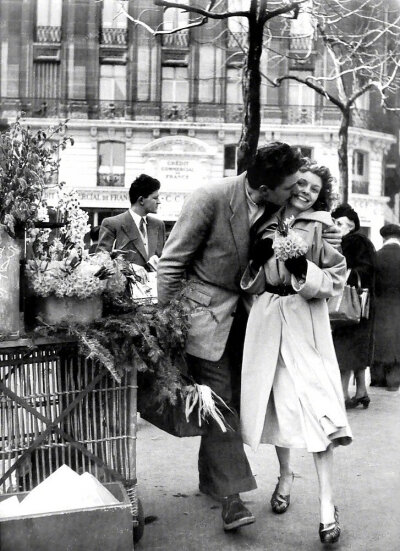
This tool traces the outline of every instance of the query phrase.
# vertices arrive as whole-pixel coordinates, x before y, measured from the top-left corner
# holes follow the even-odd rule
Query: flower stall
[[[207,387],[194,384],[185,374],[184,352],[191,311],[183,285],[181,294],[164,308],[159,307],[154,299],[154,286],[150,289],[137,271],[118,252],[89,254],[83,239],[90,229],[87,214],[80,207],[77,193],[53,181],[59,162],[57,152],[74,141],[65,135],[65,123],[46,131],[33,132],[18,119],[0,138],[0,492],[0,497],[15,491],[19,496],[34,488],[65,463],[78,473],[89,472],[102,482],[121,482],[130,499],[133,524],[133,541],[139,541],[144,527],[143,510],[137,495],[136,464],[136,422],[139,378],[141,412],[153,423],[178,436],[201,435],[210,416],[226,431],[220,408],[226,405]],[[46,190],[55,185],[58,189],[58,201],[50,213],[46,201]]]
[[[58,150],[66,147],[68,143],[74,143],[71,138],[60,136],[65,126],[61,124],[51,129],[46,133],[40,130],[34,134],[18,120],[0,135],[0,338],[18,338],[22,328],[20,289],[20,263],[23,259],[25,250],[24,229],[32,227],[37,219],[38,210],[45,205],[44,195],[46,188],[52,184],[53,175],[58,169],[59,160],[55,157]]]
[[[122,271],[122,263],[107,252],[101,252],[90,255],[84,244],[85,235],[89,232],[88,214],[81,209],[76,191],[60,192],[56,211],[57,229],[41,228],[31,228],[28,232],[27,242],[29,251],[25,270],[29,288],[36,299],[37,315],[44,323],[55,324],[63,321],[88,323],[102,317],[102,296],[106,293],[116,296],[124,292],[127,280]],[[43,212],[40,219],[44,222],[48,222],[48,212]]]

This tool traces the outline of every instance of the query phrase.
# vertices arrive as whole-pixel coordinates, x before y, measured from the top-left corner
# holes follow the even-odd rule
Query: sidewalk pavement
[[[139,492],[146,516],[156,516],[157,520],[145,526],[144,537],[137,546],[138,551],[234,551],[239,550],[310,551],[323,549],[317,533],[319,523],[317,481],[312,455],[303,450],[293,450],[293,467],[296,476],[291,493],[291,505],[284,515],[274,515],[270,508],[269,501],[277,481],[278,465],[273,447],[268,445],[261,446],[256,454],[245,447],[259,488],[242,495],[243,499],[256,517],[256,523],[232,533],[225,533],[222,528],[221,505],[198,492],[197,457],[199,438],[175,438],[141,420],[139,424],[137,462]],[[348,412],[354,440],[350,446],[335,449],[335,492],[342,531],[340,542],[330,547],[344,551],[383,551],[400,549],[400,393],[389,392],[384,389],[369,388],[371,403],[369,409],[357,408]]]

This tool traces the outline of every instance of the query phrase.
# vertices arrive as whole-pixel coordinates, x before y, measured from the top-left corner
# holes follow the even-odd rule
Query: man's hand
[[[257,241],[254,245],[250,254],[250,259],[252,262],[252,266],[256,271],[270,259],[274,253],[274,249],[272,248],[273,242],[271,238],[265,238]]]
[[[322,236],[327,242],[335,248],[338,249],[340,248],[342,242],[342,238],[340,229],[335,225],[329,227],[323,231]]]
[[[286,268],[292,274],[298,279],[304,279],[307,273],[307,266],[308,268],[307,261],[305,255],[300,256],[287,259],[284,263]]]

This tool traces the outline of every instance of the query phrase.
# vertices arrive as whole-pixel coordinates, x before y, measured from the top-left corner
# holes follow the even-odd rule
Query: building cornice
[[[99,119],[69,119],[68,128],[76,130],[90,130],[91,128],[133,129],[153,131],[157,129],[170,131],[179,130],[206,132],[241,132],[241,123],[196,122],[150,121],[139,121]],[[260,128],[260,137],[268,141],[272,139],[279,139],[283,135],[302,135],[315,136],[322,135],[329,141],[338,141],[338,125],[323,125],[319,126],[299,125],[262,124]],[[380,140],[391,144],[396,142],[396,137],[391,134],[355,127],[349,127],[349,138],[355,136],[372,141]],[[59,123],[59,119],[27,118],[22,121],[34,128],[41,128],[45,126],[54,126]]]

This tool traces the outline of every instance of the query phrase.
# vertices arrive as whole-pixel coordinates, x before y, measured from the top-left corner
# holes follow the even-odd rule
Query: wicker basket
[[[29,491],[63,464],[67,464],[77,472],[90,472],[102,482],[120,481],[124,485],[131,501],[134,526],[139,524],[136,472],[136,437],[137,395],[136,372],[127,373],[121,385],[110,376],[108,371],[79,355],[76,343],[71,341],[44,338],[32,349],[32,342],[23,345],[0,343],[0,493],[15,491]]]

